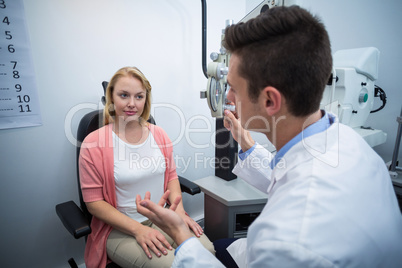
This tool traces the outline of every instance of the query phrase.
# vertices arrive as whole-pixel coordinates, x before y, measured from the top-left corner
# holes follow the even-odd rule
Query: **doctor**
[[[224,46],[232,53],[227,81],[232,86],[227,98],[235,103],[242,127],[264,133],[277,149],[277,153],[270,163],[270,181],[258,183],[268,194],[268,201],[260,215],[248,229],[247,245],[237,249],[245,252],[243,262],[238,262],[239,267],[402,267],[402,219],[388,172],[383,161],[367,144],[363,139],[350,128],[339,123],[336,117],[319,109],[320,101],[332,67],[332,61],[329,37],[322,23],[308,12],[299,6],[273,8],[253,20],[228,27],[225,33]],[[225,267],[192,236],[185,224],[174,211],[181,198],[175,200],[169,210],[151,202],[147,193],[143,200],[137,195],[138,211],[152,220],[174,239],[178,245],[173,267]],[[226,115],[234,130],[238,128],[236,119],[230,114]],[[246,148],[246,159],[253,156],[253,147]],[[160,202],[164,203],[170,192],[166,192]]]

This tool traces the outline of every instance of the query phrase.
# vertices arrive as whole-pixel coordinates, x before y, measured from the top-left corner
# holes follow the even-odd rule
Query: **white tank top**
[[[137,212],[136,203],[136,195],[139,194],[143,198],[147,190],[151,193],[151,201],[157,203],[163,194],[164,182],[164,175],[166,168],[165,159],[151,132],[149,132],[148,138],[144,143],[136,145],[129,144],[121,140],[113,131],[114,165],[114,172],[116,195],[117,209],[122,213],[139,222],[147,221],[147,218]]]

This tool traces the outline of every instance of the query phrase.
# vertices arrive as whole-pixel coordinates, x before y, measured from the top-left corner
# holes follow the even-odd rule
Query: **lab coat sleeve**
[[[173,262],[172,267],[177,268],[186,268],[190,267],[195,268],[203,268],[207,267],[216,268],[224,268],[225,266],[213,255],[196,239],[188,239],[182,244],[180,248],[177,252]]]
[[[242,179],[262,192],[266,193],[271,180],[271,172],[270,163],[273,157],[272,153],[256,142],[256,146],[252,152],[243,160],[239,158],[237,163],[232,172]]]
[[[236,263],[238,267],[247,267],[247,239],[245,238],[240,238],[235,241],[230,245],[226,249]]]
[[[300,245],[295,243],[291,243],[280,241],[266,240],[260,239],[248,248],[248,260],[247,267],[318,267],[316,268],[336,267],[331,261]]]

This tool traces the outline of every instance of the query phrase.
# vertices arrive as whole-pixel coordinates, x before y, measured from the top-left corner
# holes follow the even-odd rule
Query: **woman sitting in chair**
[[[182,195],[174,161],[172,144],[168,136],[160,127],[147,123],[150,114],[151,104],[151,85],[142,72],[134,67],[126,67],[117,71],[110,81],[106,91],[106,103],[104,111],[104,126],[88,135],[82,144],[79,162],[79,168],[82,192],[84,200],[90,213],[94,216],[91,224],[92,232],[88,237],[85,253],[86,268],[105,267],[110,260],[122,267],[171,267],[174,257],[174,250],[176,246],[171,238],[146,218],[137,212],[135,200],[137,194],[143,195],[149,190],[156,203],[166,190],[170,191],[169,202],[173,201],[177,196]],[[177,210],[195,236],[199,238],[207,249],[214,253],[213,245],[203,233],[202,228],[185,213],[182,203]]]

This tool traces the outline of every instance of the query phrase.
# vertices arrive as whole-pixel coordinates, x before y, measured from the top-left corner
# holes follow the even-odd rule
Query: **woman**
[[[171,238],[146,218],[137,212],[135,201],[136,195],[150,191],[157,202],[166,190],[170,191],[169,203],[182,194],[174,162],[172,145],[168,135],[159,127],[146,122],[150,115],[151,101],[151,85],[141,71],[134,67],[126,67],[117,71],[110,81],[106,91],[106,103],[104,111],[104,126],[86,137],[81,148],[79,167],[82,192],[84,200],[90,213],[94,216],[91,224],[92,232],[88,237],[85,254],[85,260],[87,268],[98,267],[105,267],[109,259],[123,267],[170,267],[173,261],[174,255],[173,250],[176,246]],[[194,234],[204,245],[209,250],[214,253],[213,245],[203,233],[202,228],[192,219],[185,212],[181,202],[177,211]]]

